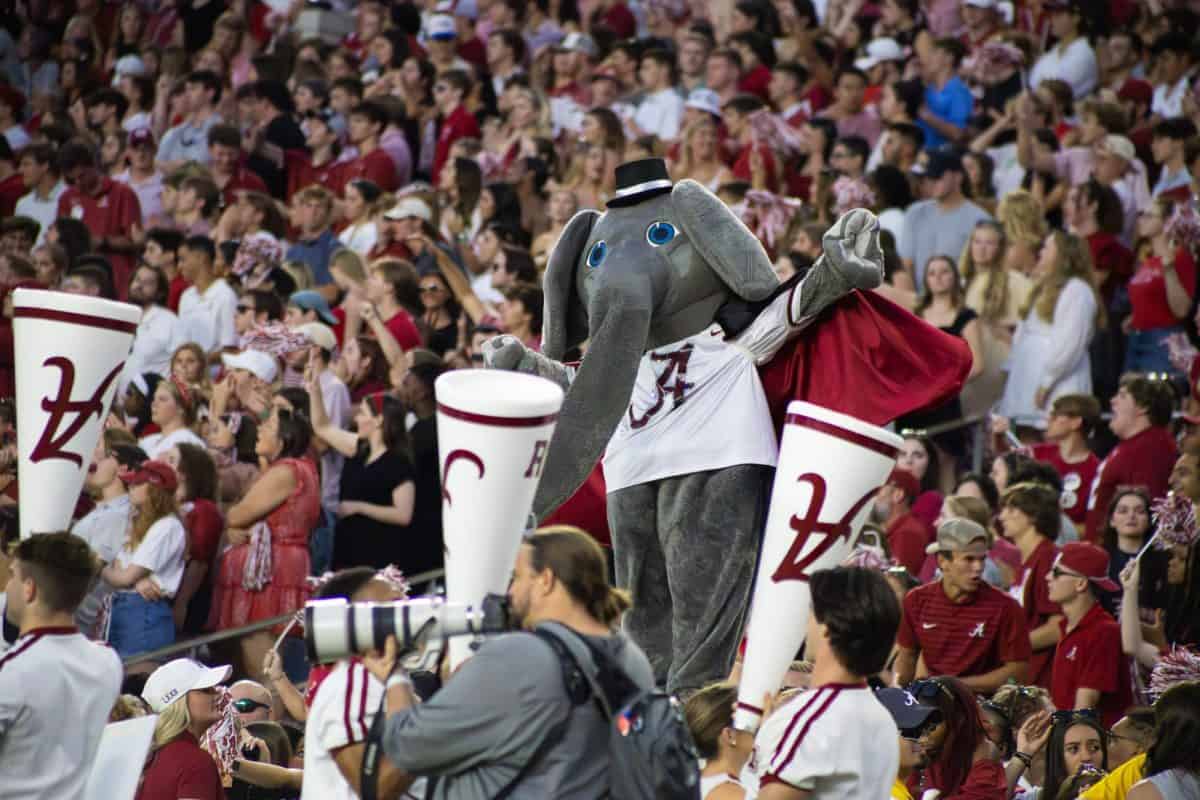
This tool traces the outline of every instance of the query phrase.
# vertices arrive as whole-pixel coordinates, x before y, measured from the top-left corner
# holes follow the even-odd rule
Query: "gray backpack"
[[[606,720],[610,720],[609,749],[610,796],[622,800],[699,800],[700,771],[697,752],[678,700],[660,689],[642,689],[622,669],[584,637],[564,626],[555,624],[539,626],[532,632],[552,647],[559,659],[568,696],[576,706],[593,700]],[[596,669],[587,669],[588,654]]]

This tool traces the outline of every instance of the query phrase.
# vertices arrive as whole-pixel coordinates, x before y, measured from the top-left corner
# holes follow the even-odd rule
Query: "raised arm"
[[[291,468],[283,464],[277,464],[269,467],[265,473],[252,485],[244,498],[230,509],[227,514],[227,521],[229,529],[245,529],[260,521],[286,501],[296,487],[296,478]]]
[[[358,438],[356,434],[339,428],[329,419],[325,405],[315,364],[315,356],[311,355],[305,370],[305,380],[310,402],[310,417],[314,433],[323,441],[343,456],[352,457],[356,454],[358,446]]]

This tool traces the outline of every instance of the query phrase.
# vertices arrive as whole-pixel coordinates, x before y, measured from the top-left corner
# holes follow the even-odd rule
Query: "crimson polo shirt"
[[[339,177],[342,186],[352,181],[361,179],[370,180],[385,192],[392,192],[399,188],[399,183],[396,172],[395,163],[385,151],[377,147],[369,153],[342,165]]]
[[[186,731],[158,750],[145,769],[142,781],[134,800],[162,800],[166,798],[187,798],[191,800],[224,800],[225,795],[215,761],[208,753],[201,749],[195,737]]]
[[[448,114],[441,124],[436,145],[432,174],[433,182],[436,186],[441,169],[448,159],[451,148],[455,141],[462,138],[477,138],[481,135],[477,120],[464,106],[460,105]]]
[[[1051,697],[1056,709],[1074,709],[1076,690],[1082,687],[1102,692],[1098,707],[1105,727],[1111,727],[1132,703],[1129,658],[1123,654],[1119,624],[1096,602],[1072,630],[1068,631],[1065,618],[1060,624],[1063,634],[1056,650],[1053,666]]]
[[[905,597],[897,641],[902,648],[921,650],[930,674],[964,677],[986,674],[1008,662],[1029,661],[1031,654],[1028,629],[1021,608],[1014,599],[985,583],[964,602],[954,603],[946,595],[941,581],[937,581],[911,590]]]
[[[1051,540],[1043,539],[1023,564],[1022,576],[1019,583],[1023,583],[1022,606],[1027,627],[1031,631],[1045,623],[1053,615],[1062,613],[1059,605],[1050,600],[1046,576],[1051,570],[1059,550]],[[1026,683],[1049,689],[1055,648],[1051,646],[1042,650],[1032,651]]]
[[[1167,494],[1169,476],[1177,456],[1177,448],[1173,437],[1165,427],[1152,426],[1141,432],[1120,442],[1100,465],[1089,501],[1086,534],[1087,540],[1097,544],[1104,529],[1109,505],[1118,486],[1142,486],[1153,499]]]

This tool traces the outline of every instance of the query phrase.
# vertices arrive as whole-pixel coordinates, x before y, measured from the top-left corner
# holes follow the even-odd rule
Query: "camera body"
[[[513,630],[507,598],[489,593],[479,605],[450,603],[439,597],[419,597],[388,603],[353,602],[340,598],[308,601],[305,608],[305,634],[308,656],[312,663],[329,663],[356,654],[382,649],[389,634],[396,637],[401,653],[419,649],[425,642],[465,635],[480,636]]]

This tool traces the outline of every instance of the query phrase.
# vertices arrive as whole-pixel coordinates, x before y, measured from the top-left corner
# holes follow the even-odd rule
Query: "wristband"
[[[1032,764],[1032,756],[1029,755],[1020,751],[1016,751],[1013,756],[1023,763],[1026,769],[1031,768]]]
[[[402,685],[411,689],[413,685],[406,673],[402,672],[398,672],[389,676],[385,684],[385,691],[389,691],[396,686]]]

